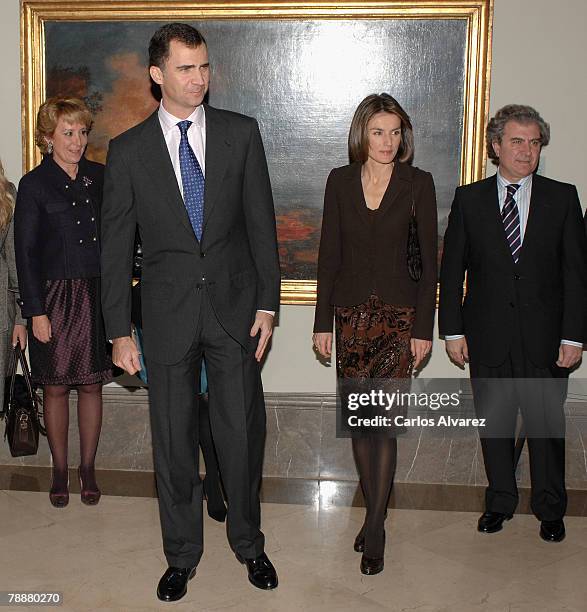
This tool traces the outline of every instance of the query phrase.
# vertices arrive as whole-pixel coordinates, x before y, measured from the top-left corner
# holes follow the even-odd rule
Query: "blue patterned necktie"
[[[205,183],[204,176],[195,154],[189,143],[187,135],[188,130],[192,123],[190,120],[185,120],[178,123],[177,125],[181,133],[181,138],[179,148],[179,155],[180,169],[183,187],[183,196],[189,219],[196,236],[199,242],[202,236],[203,222],[204,198],[204,187]]]
[[[504,205],[502,211],[502,218],[507,241],[513,258],[515,263],[518,263],[521,246],[521,241],[520,220],[518,208],[514,196],[521,185],[517,184],[506,185],[507,193]]]

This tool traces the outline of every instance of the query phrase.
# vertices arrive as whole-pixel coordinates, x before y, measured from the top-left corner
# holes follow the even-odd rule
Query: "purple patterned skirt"
[[[45,344],[38,341],[32,334],[32,323],[29,323],[29,350],[33,383],[40,385],[79,385],[110,382],[112,375],[112,364],[108,354],[100,303],[100,278],[83,278],[81,279],[51,280],[46,281],[45,309],[51,324],[51,340]]]

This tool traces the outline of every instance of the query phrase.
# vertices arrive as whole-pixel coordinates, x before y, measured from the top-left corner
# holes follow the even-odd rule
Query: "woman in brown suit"
[[[408,378],[431,350],[437,278],[437,216],[434,183],[431,175],[410,165],[414,155],[413,134],[409,117],[396,100],[388,94],[372,94],[359,104],[352,121],[349,136],[350,165],[333,169],[327,180],[318,266],[318,283],[313,342],[317,351],[326,358],[331,355],[333,339],[332,326],[335,319],[337,352],[336,361],[338,379],[389,379]],[[352,444],[367,509],[364,524],[356,538],[354,548],[362,553],[361,572],[368,575],[382,572],[385,540],[384,523],[397,460],[397,439],[392,431],[385,434],[354,434]],[[415,211],[422,261],[422,276],[417,282],[410,277],[407,265],[408,230],[413,207]]]

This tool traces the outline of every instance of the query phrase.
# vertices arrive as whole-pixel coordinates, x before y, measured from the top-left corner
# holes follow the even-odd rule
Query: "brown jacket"
[[[361,184],[361,163],[356,163],[332,170],[327,181],[318,264],[318,282],[314,332],[332,332],[334,305],[351,306],[364,302],[373,291],[385,302],[398,306],[412,306],[416,308],[416,316],[411,337],[432,340],[437,278],[437,211],[433,179],[429,173],[403,163],[397,163],[374,220],[367,209]],[[422,278],[416,283],[409,277],[406,260],[408,231],[412,202],[412,192],[414,197],[423,267]]]

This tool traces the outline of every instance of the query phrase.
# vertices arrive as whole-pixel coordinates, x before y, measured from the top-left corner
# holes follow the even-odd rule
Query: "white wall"
[[[4,0],[0,5],[0,55],[3,59],[2,74],[2,84],[0,88],[0,154],[7,176],[15,183],[22,173],[21,117],[20,62],[20,43],[19,0]]]
[[[587,56],[587,41],[583,28],[587,22],[587,2],[583,0],[495,0],[493,51],[490,113],[507,103],[525,103],[535,106],[551,125],[552,139],[542,156],[542,170],[546,175],[576,184],[583,202],[587,204],[587,176],[585,172],[587,129],[583,116],[587,103],[587,92],[584,63]],[[273,347],[264,369],[264,382],[266,391],[318,392],[334,390],[334,368],[326,368],[315,359],[311,346],[313,308],[302,306],[283,306],[279,326],[275,332]],[[22,156],[20,127],[19,0],[3,0],[0,4],[0,55],[3,59],[2,84],[0,91],[0,153],[8,175],[13,180],[20,178]],[[436,341],[430,362],[421,375],[428,377],[463,376],[463,372],[451,365],[445,357],[443,343]],[[574,375],[587,378],[587,363]]]

